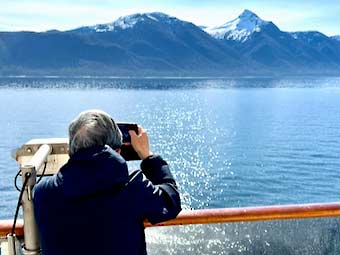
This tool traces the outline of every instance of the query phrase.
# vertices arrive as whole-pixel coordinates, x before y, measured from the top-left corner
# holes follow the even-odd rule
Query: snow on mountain
[[[304,40],[309,43],[316,40],[324,39],[328,38],[327,36],[317,31],[305,31],[301,32],[289,32],[290,35],[295,39],[300,39]]]
[[[207,29],[208,27],[209,26],[199,25],[198,27],[203,30]]]
[[[269,23],[269,22],[261,19],[254,13],[248,10],[244,10],[244,12],[237,18],[220,26],[214,27],[209,27],[204,30],[214,37],[218,39],[223,39],[234,40],[244,42],[248,39],[250,35],[256,32],[260,32],[262,26]]]
[[[96,32],[108,32],[116,30],[123,30],[131,28],[133,28],[137,23],[142,22],[161,22],[170,23],[178,20],[177,19],[177,18],[169,16],[169,15],[162,13],[158,12],[155,12],[151,13],[145,13],[141,14],[139,13],[121,17],[117,19],[117,20],[111,23],[104,24],[100,24],[92,26],[87,27],[87,28]]]
[[[336,35],[338,36],[331,36],[331,38],[336,40],[340,41],[340,35]]]

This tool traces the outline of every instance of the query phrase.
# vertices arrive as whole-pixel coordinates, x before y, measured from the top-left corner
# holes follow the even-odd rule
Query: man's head
[[[115,150],[119,149],[122,143],[122,135],[118,127],[109,114],[105,113],[104,111],[98,110],[89,110],[80,113],[69,125],[69,153],[71,157],[78,150],[96,146],[101,146],[108,145]]]

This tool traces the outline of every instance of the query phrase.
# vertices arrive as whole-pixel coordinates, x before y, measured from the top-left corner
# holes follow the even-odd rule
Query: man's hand
[[[138,136],[135,131],[131,130],[130,129],[129,133],[131,137],[131,144],[134,149],[142,160],[152,155],[152,151],[151,153],[149,146],[149,141],[148,136],[145,130],[140,126],[138,126]]]

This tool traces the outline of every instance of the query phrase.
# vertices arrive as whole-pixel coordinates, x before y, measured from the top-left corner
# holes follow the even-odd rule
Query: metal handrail
[[[340,216],[340,202],[334,203],[324,203],[308,204],[286,205],[251,207],[229,208],[212,209],[192,210],[186,210],[181,212],[176,219],[171,220],[154,225],[152,225],[148,222],[144,223],[145,227],[160,226],[188,225],[193,224],[208,224],[219,223],[238,222],[255,221],[276,220],[295,219],[308,218],[331,217]],[[10,231],[12,224],[12,220],[0,220],[0,237],[6,236]],[[23,236],[23,221],[18,221],[16,229],[16,236]]]

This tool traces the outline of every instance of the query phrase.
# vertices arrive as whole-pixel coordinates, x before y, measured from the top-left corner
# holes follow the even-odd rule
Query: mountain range
[[[0,75],[99,75],[122,76],[198,76],[251,75],[321,75],[340,75],[340,36],[329,37],[317,31],[299,32],[288,32],[282,31],[272,22],[263,20],[250,10],[246,10],[235,19],[219,26],[213,27],[197,26],[192,23],[178,19],[163,13],[150,13],[136,14],[122,17],[111,23],[86,26],[66,31],[51,30],[46,32],[0,32]]]

